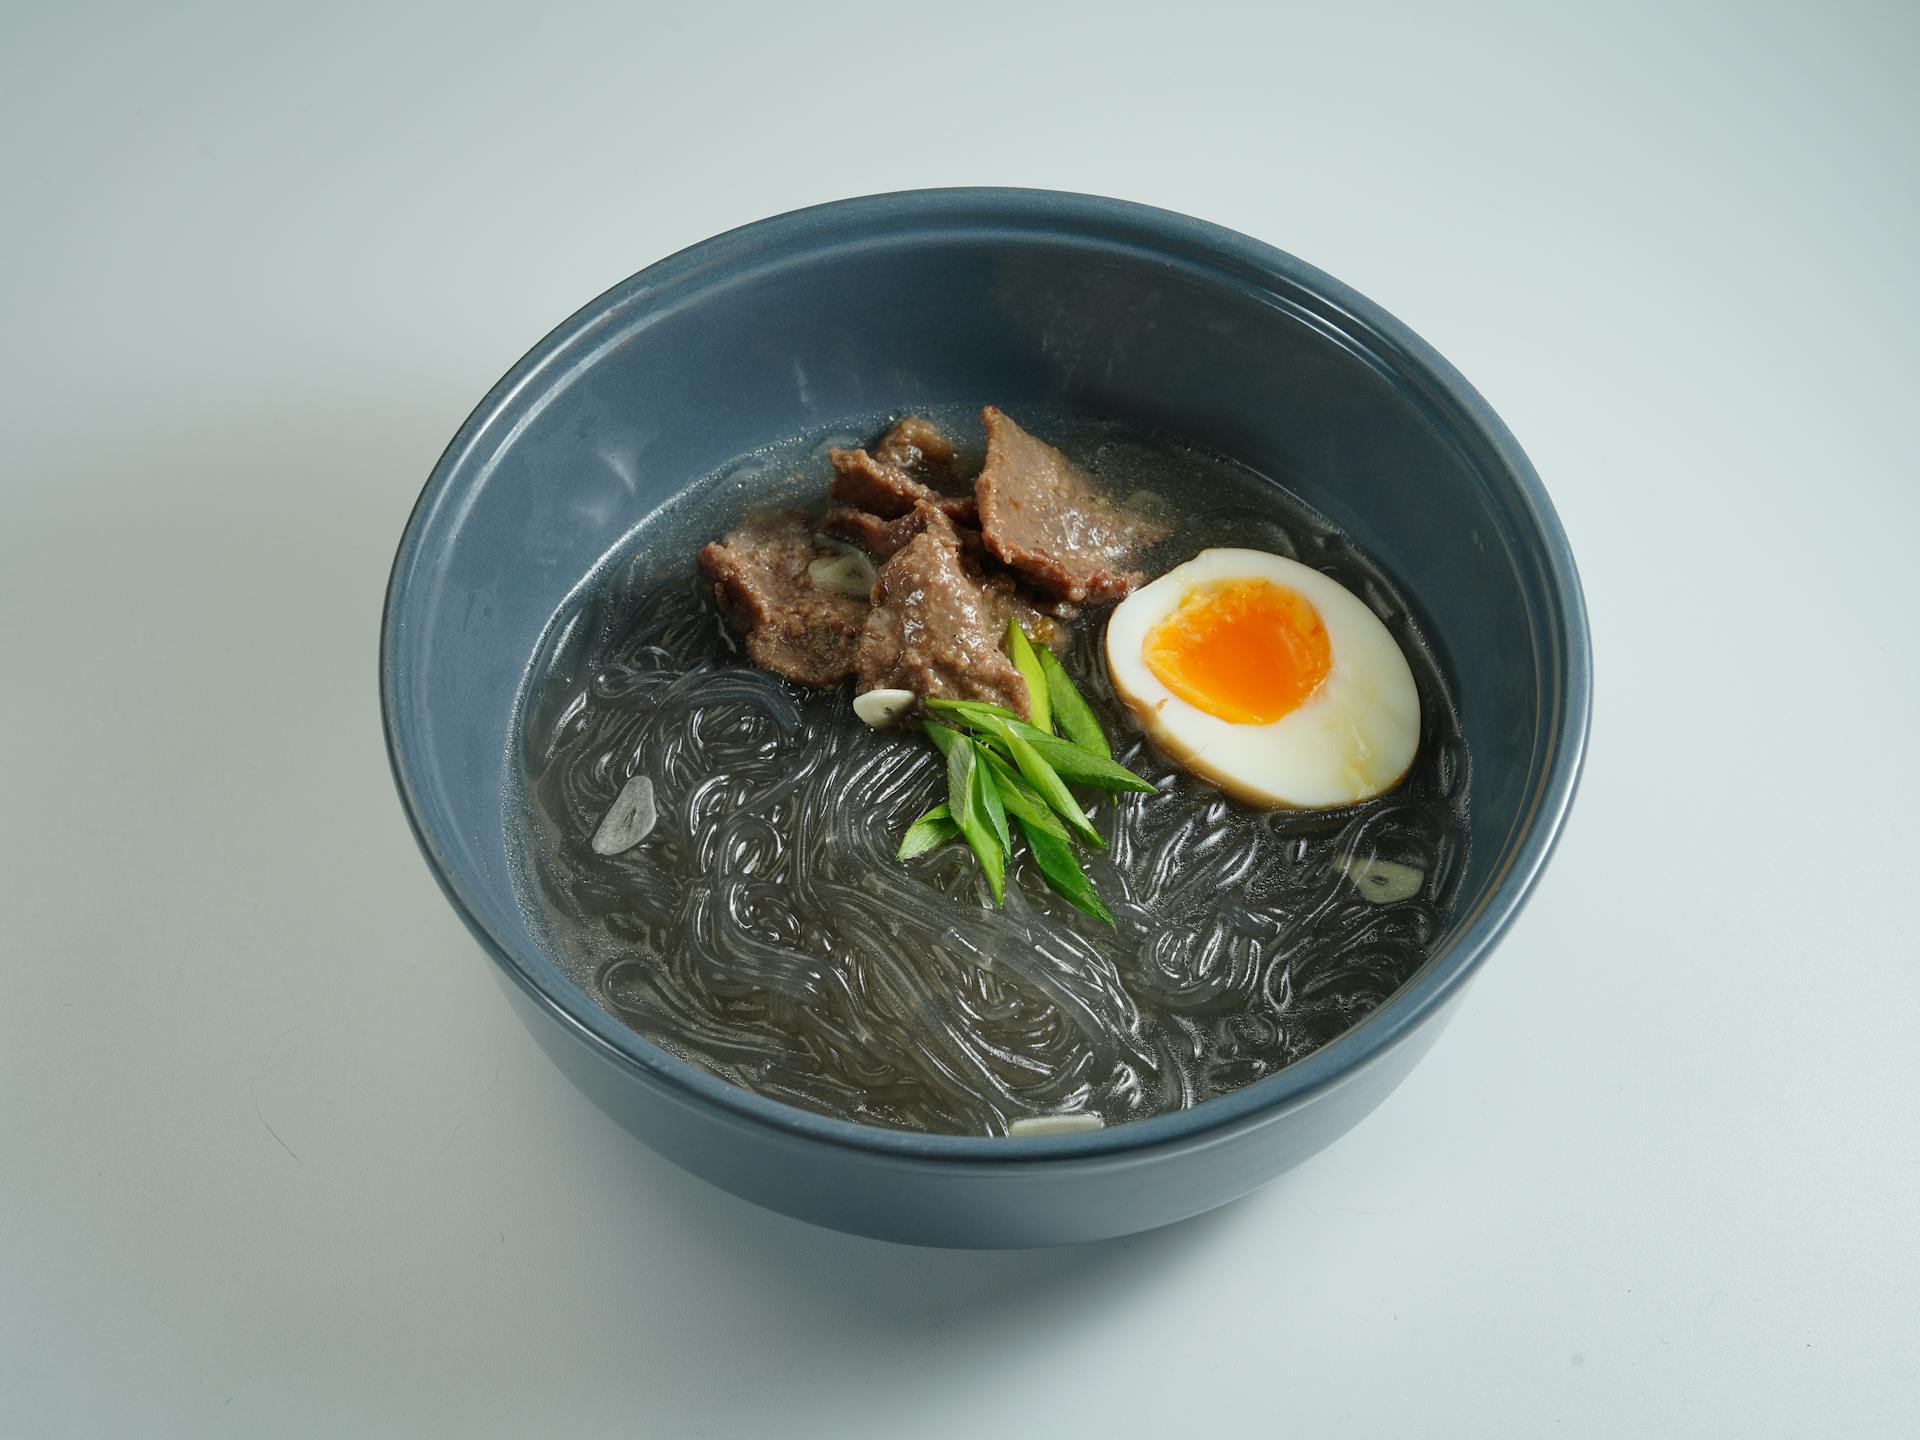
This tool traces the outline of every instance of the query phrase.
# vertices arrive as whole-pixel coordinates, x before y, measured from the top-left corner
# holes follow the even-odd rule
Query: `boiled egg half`
[[[1319,808],[1353,803],[1389,791],[1404,778],[1414,759],[1420,732],[1420,703],[1409,664],[1386,627],[1358,597],[1334,580],[1296,561],[1262,551],[1223,548],[1204,551],[1129,595],[1111,614],[1105,641],[1112,686],[1151,738],[1179,764],[1245,802],[1271,808]]]

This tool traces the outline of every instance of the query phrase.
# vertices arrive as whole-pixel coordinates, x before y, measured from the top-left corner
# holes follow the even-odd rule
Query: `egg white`
[[[1320,808],[1352,803],[1389,791],[1403,780],[1418,750],[1420,702],[1409,664],[1387,629],[1360,599],[1334,580],[1300,563],[1262,551],[1222,548],[1206,550],[1129,595],[1111,612],[1106,639],[1107,662],[1114,689],[1155,743],[1179,764],[1245,802],[1269,808]],[[1146,636],[1198,586],[1239,579],[1266,579],[1299,593],[1321,615],[1329,641],[1330,669],[1322,683],[1300,707],[1270,724],[1238,724],[1210,715],[1172,692],[1152,673],[1143,655]]]

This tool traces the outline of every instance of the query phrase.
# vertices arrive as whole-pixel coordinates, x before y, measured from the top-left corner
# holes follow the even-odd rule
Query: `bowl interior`
[[[1471,755],[1471,855],[1449,936],[1501,923],[1517,898],[1508,873],[1522,859],[1521,890],[1545,854],[1525,843],[1545,813],[1551,830],[1572,786],[1568,731],[1584,723],[1584,634],[1560,532],[1511,438],[1458,377],[1378,308],[1289,257],[1210,226],[1114,202],[1022,192],[935,192],[846,203],[751,226],[663,262],[598,299],[546,339],[483,403],[442,460],[403,541],[390,595],[382,673],[396,770],[424,842],[459,906],[541,989],[572,990],[538,948],[514,897],[504,819],[511,705],[544,626],[579,580],[642,519],[728,459],[840,419],[943,403],[1068,406],[1154,428],[1228,454],[1293,491],[1345,529],[1398,579],[1454,681]],[[589,1000],[568,1004],[599,1030]]]

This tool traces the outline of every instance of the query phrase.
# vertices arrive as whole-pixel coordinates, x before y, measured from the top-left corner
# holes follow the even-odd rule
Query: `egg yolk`
[[[1295,591],[1267,579],[1231,579],[1194,587],[1171,613],[1147,633],[1142,655],[1150,672],[1175,695],[1208,714],[1235,724],[1271,724],[1300,707],[1326,679],[1332,659],[1325,624],[1311,603]]]

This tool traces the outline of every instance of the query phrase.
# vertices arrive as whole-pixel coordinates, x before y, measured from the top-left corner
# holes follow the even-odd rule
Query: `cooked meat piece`
[[[820,525],[822,532],[864,547],[877,561],[885,561],[926,529],[919,507],[889,521],[866,511],[846,506],[836,506],[828,510]]]
[[[963,558],[971,571],[978,571],[985,548],[978,531],[953,521],[937,504],[920,501],[909,512],[890,520],[884,520],[868,512],[842,506],[830,508],[819,527],[827,534],[861,545],[878,561],[886,560],[927,529],[931,519],[940,525],[943,533],[954,532],[961,546]]]
[[[1058,450],[1031,436],[991,405],[983,411],[988,443],[986,465],[976,484],[982,530],[988,550],[1045,593],[1073,602],[1119,600],[1146,577],[1126,565],[1137,551],[1166,537],[1166,528],[1114,503],[1094,490],[1083,472]]]
[[[935,504],[959,524],[978,526],[977,510],[972,496],[964,493],[965,484],[954,468],[954,449],[950,440],[928,421],[910,417],[897,423],[875,444],[873,451],[833,449],[828,453],[835,472],[829,491],[832,498],[890,520],[908,514],[919,500]]]
[[[745,636],[745,649],[756,664],[804,684],[825,687],[835,686],[853,674],[862,631],[871,606],[865,601],[816,587],[808,576],[808,566],[816,557],[812,523],[803,512],[795,510],[751,517],[721,541],[708,544],[698,554],[698,565],[726,619]]]
[[[956,494],[966,488],[956,469],[956,452],[952,441],[931,422],[917,417],[907,417],[896,423],[874,446],[874,456],[882,462],[905,471],[914,478],[938,490]]]
[[[1063,651],[1069,638],[1067,626],[1079,611],[1073,605],[1063,602],[1039,603],[1032,594],[1019,586],[1010,574],[1001,572],[988,577],[983,586],[989,602],[994,608],[1000,633],[1004,636],[1007,617],[1017,618],[1030,640],[1047,645],[1057,653]]]
[[[850,450],[833,449],[828,453],[835,472],[828,493],[835,500],[889,519],[909,513],[916,502],[925,501],[936,505],[951,518],[966,525],[977,525],[977,506],[972,496],[944,496],[898,467],[879,460],[863,449]]]
[[[969,576],[981,580],[987,558],[979,532],[952,523],[934,506],[921,502],[909,514],[887,521],[863,511],[841,506],[831,509],[819,525],[823,532],[861,545],[882,563],[930,528],[957,538],[963,568]],[[1058,650],[1067,640],[1066,626],[1078,613],[1070,603],[1037,597],[1019,586],[1012,575],[1002,570],[982,579],[982,590],[993,607],[1003,634],[1007,616],[1017,616],[1029,637]]]
[[[1030,712],[1026,682],[1001,647],[1005,626],[1004,598],[989,592],[963,560],[960,538],[951,523],[930,506],[921,505],[925,528],[881,567],[857,656],[858,689],[903,688],[921,695],[976,700],[1007,706],[1024,716]]]

